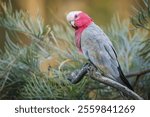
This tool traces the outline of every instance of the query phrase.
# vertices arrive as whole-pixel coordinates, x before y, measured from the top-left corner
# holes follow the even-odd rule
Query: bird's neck
[[[81,41],[81,36],[82,32],[93,22],[89,22],[89,24],[83,25],[83,26],[76,29],[75,30],[75,42],[77,47],[80,53],[81,52],[82,54]]]

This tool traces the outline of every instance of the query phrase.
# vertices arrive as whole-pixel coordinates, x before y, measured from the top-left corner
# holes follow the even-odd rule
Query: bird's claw
[[[88,68],[87,72],[90,77],[93,77],[94,75],[97,71],[97,70],[93,65],[89,65],[91,66],[88,66]]]

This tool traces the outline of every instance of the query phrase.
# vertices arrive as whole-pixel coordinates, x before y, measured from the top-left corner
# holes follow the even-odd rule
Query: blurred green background
[[[37,12],[38,9],[39,11],[39,12],[43,17],[46,20],[44,21],[53,20],[50,18],[52,18],[49,14],[50,11],[54,13],[55,15],[55,17],[64,18],[66,13],[73,10],[81,10],[87,12],[98,24],[105,25],[109,23],[114,13],[118,12],[123,18],[128,17],[130,13],[129,11],[131,7],[136,1],[134,0],[95,0],[11,0],[13,6],[17,9],[22,9],[26,10],[34,17]],[[3,0],[5,1],[7,0]]]
[[[68,12],[74,10],[80,10],[88,13],[94,20],[98,25],[103,26],[109,25],[113,15],[117,12],[122,19],[129,17],[131,13],[131,6],[135,4],[136,2],[136,0],[1,0],[0,2],[7,2],[11,1],[14,11],[15,9],[19,10],[22,9],[26,11],[34,18],[36,17],[37,13],[41,15],[44,20],[46,24],[51,24],[51,23],[56,21],[56,19],[60,19],[65,21],[65,17]],[[4,33],[3,29],[0,28],[0,47],[3,48],[4,40]],[[30,41],[25,39],[21,39],[24,40],[24,43],[29,43]]]

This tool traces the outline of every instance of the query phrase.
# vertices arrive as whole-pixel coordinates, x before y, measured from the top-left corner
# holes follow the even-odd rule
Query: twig
[[[148,70],[144,70],[139,72],[131,73],[125,76],[127,77],[127,78],[136,76],[135,83],[134,81],[133,87],[135,87],[139,80],[139,78],[143,75],[150,73],[150,69],[146,69]]]
[[[140,76],[137,76],[133,85],[133,87],[134,89],[137,84],[139,80]]]
[[[144,70],[139,72],[132,73],[125,76],[128,78],[129,77],[140,76],[150,73],[150,69],[146,69],[148,70]]]
[[[126,74],[126,78],[136,77],[135,81],[133,85],[134,88],[136,86],[138,82],[140,77],[143,75],[150,73],[150,69],[147,69],[145,70],[133,73],[131,73],[127,75]]]
[[[122,92],[133,99],[141,100],[144,98],[142,98],[134,92],[125,86],[124,86],[117,82],[113,80],[110,80],[112,79],[99,75],[101,74],[97,72],[92,72],[92,71],[91,67],[92,68],[91,66],[93,66],[89,64],[85,64],[83,68],[80,70],[73,72],[72,73],[69,77],[68,80],[75,84],[76,83],[80,81],[88,72],[89,70],[89,73],[91,72],[93,73],[89,74],[90,76],[91,78],[101,83],[103,83],[110,86],[115,88]]]

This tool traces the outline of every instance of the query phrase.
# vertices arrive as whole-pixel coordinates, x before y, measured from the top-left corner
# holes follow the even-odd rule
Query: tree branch
[[[125,76],[128,77],[140,76],[150,73],[150,69],[146,69],[148,70],[144,70],[139,72],[132,73]]]
[[[92,76],[91,78],[101,83],[103,83],[112,87],[113,87],[122,92],[133,99],[139,100],[143,100],[143,98],[142,98],[134,92],[125,86],[124,86],[121,84],[115,81],[110,79],[111,78],[104,77],[100,75],[97,73],[96,72],[95,76]]]
[[[133,85],[133,89],[137,84],[138,82],[140,77],[143,75],[150,73],[150,69],[147,69],[145,70],[133,73],[131,73],[127,75],[126,74],[126,78],[136,77],[135,81]]]
[[[82,80],[85,75],[87,74],[90,64],[86,63],[82,68],[81,70],[76,70],[70,74],[70,75],[67,79],[73,84],[75,84]]]
[[[133,99],[141,100],[144,98],[142,98],[134,92],[125,86],[124,86],[117,82],[113,80],[112,80],[109,78],[102,76],[101,75],[101,74],[97,72],[93,72],[93,68],[94,68],[93,66],[89,64],[85,64],[83,68],[80,70],[76,70],[76,71],[71,73],[71,74],[68,78],[68,80],[74,84],[78,83],[88,72],[89,70],[89,74],[91,78],[101,83],[103,83],[112,87],[113,87],[127,95],[127,96],[132,98]]]

